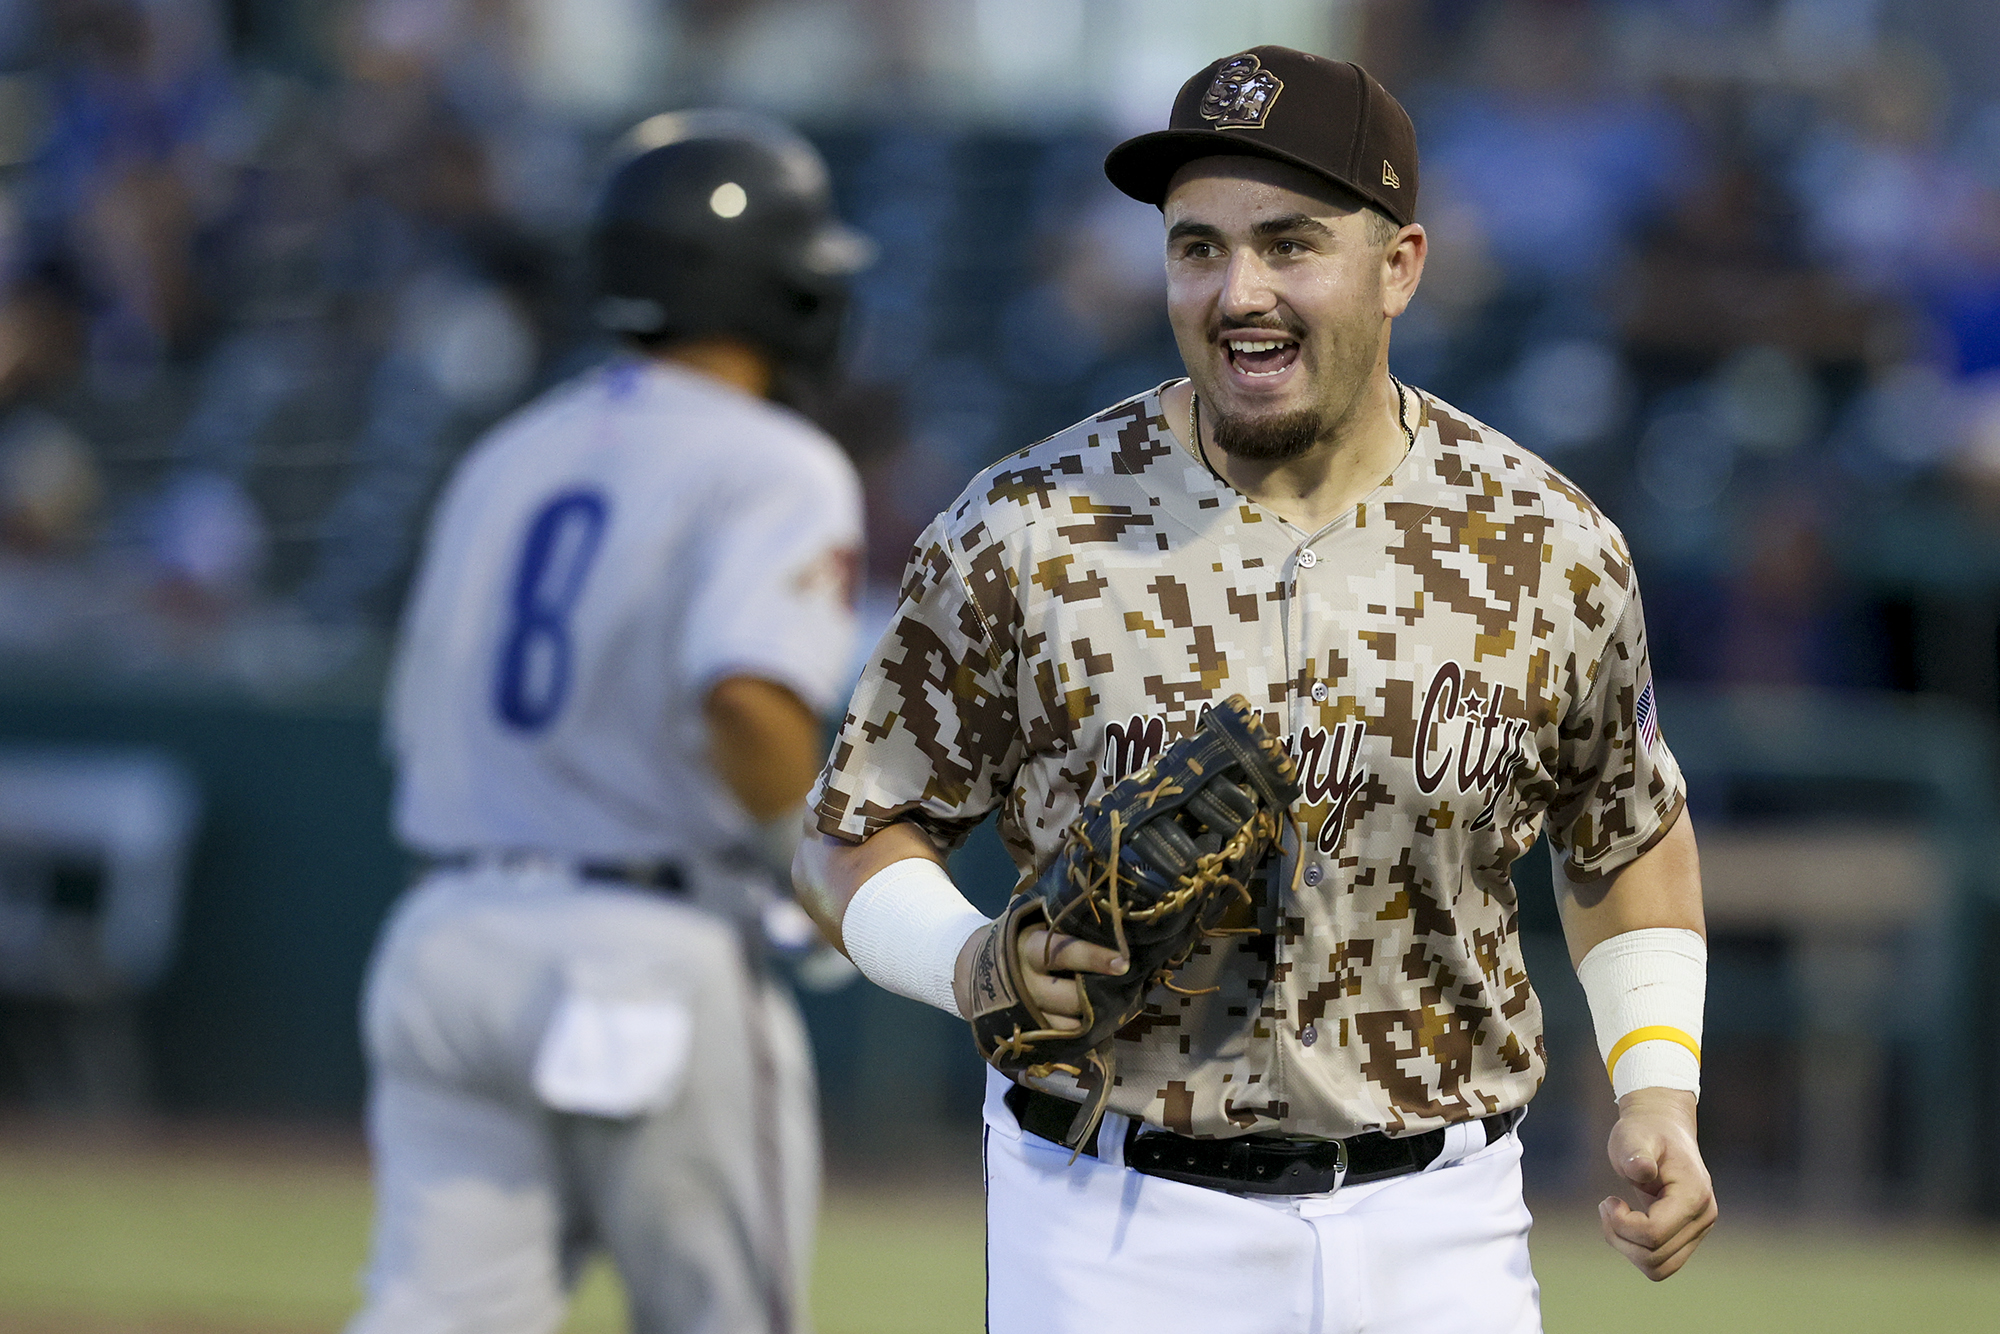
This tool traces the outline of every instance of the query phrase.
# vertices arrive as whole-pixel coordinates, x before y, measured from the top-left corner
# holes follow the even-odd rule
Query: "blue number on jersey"
[[[599,546],[607,516],[607,505],[600,492],[580,489],[559,494],[544,504],[530,523],[513,583],[510,620],[503,638],[496,681],[496,708],[501,720],[519,730],[531,732],[545,728],[561,710],[570,686],[572,666],[569,620]]]

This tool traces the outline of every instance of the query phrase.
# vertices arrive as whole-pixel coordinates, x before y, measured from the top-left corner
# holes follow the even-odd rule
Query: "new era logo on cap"
[[[1262,129],[1284,84],[1277,76],[1263,68],[1257,55],[1246,53],[1225,61],[1217,71],[1201,102],[1200,113],[1204,119],[1216,122],[1218,128]]]
[[[1385,158],[1382,163],[1382,184],[1394,188],[1400,188],[1401,182],[1399,177],[1391,163]]]

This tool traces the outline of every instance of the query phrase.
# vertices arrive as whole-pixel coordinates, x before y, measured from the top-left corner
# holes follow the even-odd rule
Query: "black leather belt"
[[[680,865],[669,862],[622,862],[588,861],[577,865],[578,874],[585,880],[621,884],[671,894],[684,893],[688,886]]]
[[[1443,1151],[1446,1136],[1443,1128],[1400,1138],[1373,1131],[1338,1140],[1253,1135],[1221,1139],[1197,1139],[1148,1128],[1141,1134],[1141,1123],[1133,1120],[1124,1140],[1125,1165],[1141,1173],[1214,1189],[1259,1194],[1315,1194],[1423,1170]],[[1024,1130],[1061,1145],[1079,1109],[1075,1103],[1016,1084],[1003,1099]],[[1520,1117],[1517,1110],[1485,1117],[1480,1122],[1489,1146],[1509,1132]],[[1098,1131],[1094,1128],[1080,1152],[1098,1157]]]
[[[686,893],[688,886],[686,877],[679,863],[647,860],[629,861],[595,860],[567,863],[564,859],[531,852],[450,853],[425,859],[425,871],[470,871],[484,866],[523,867],[538,865],[569,865],[581,879],[593,882],[618,884],[669,894]]]

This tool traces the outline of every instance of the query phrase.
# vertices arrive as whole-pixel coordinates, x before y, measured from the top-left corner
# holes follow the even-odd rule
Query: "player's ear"
[[[1393,319],[1404,313],[1419,286],[1427,255],[1427,235],[1421,224],[1410,224],[1399,229],[1384,247],[1382,259],[1383,269],[1382,299],[1384,316]]]

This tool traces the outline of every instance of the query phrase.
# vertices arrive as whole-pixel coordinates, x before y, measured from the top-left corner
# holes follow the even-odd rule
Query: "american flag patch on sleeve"
[[[1656,747],[1658,740],[1657,711],[1653,684],[1649,680],[1638,696],[1635,706],[1635,719],[1638,738],[1646,750],[1650,751]]]

